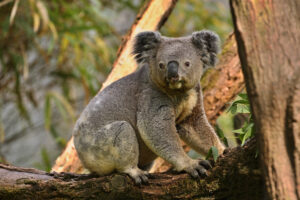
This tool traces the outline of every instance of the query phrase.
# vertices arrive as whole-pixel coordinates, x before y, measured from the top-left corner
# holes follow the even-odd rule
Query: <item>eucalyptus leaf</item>
[[[214,146],[212,146],[209,150],[208,155],[207,153],[206,159],[211,158],[211,156],[214,160],[216,162],[219,155],[218,153],[218,149]]]
[[[51,117],[52,113],[51,106],[50,97],[48,94],[45,99],[45,103],[44,112],[45,129],[48,130],[50,129],[51,121]]]
[[[232,114],[236,114],[237,112],[237,104],[235,104],[231,106],[230,109],[229,109]]]
[[[237,108],[236,112],[239,113],[243,113],[247,114],[250,113],[250,106],[249,105],[240,104],[236,106],[238,107]]]
[[[237,129],[232,131],[233,133],[244,134],[244,133],[243,129]]]
[[[248,101],[248,95],[245,93],[239,93],[241,94],[237,95],[243,99]]]

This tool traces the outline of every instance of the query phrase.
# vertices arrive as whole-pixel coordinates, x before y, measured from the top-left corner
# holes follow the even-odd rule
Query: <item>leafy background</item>
[[[35,167],[49,171],[53,163],[64,147],[70,137],[75,120],[89,100],[97,93],[106,77],[110,71],[123,36],[128,31],[144,1],[138,0],[121,0],[117,1],[101,0],[54,0],[50,1],[42,0],[2,0],[0,4],[0,139],[0,162],[7,162],[15,165],[27,167]],[[223,41],[232,30],[231,19],[227,1],[223,0],[208,1],[188,0],[180,0],[166,23],[161,30],[162,34],[175,37],[189,34],[196,30],[209,29],[218,33]],[[230,146],[236,145],[236,138],[243,142],[243,134],[249,135],[247,127],[251,123],[249,115],[243,128],[235,131],[236,135],[232,134],[233,124],[233,117],[237,112],[241,112],[241,105],[248,105],[242,95],[240,101],[231,107],[231,111],[226,113],[218,119],[218,133],[229,141]]]

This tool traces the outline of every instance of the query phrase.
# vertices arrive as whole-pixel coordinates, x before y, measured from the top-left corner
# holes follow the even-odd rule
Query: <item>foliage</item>
[[[43,170],[47,172],[50,172],[52,167],[52,165],[49,157],[50,157],[48,152],[47,151],[47,150],[44,146],[41,150],[41,154],[42,162],[40,163],[35,163],[35,168],[37,168]]]
[[[245,93],[243,93],[238,95],[239,97],[239,99],[235,100],[231,105],[228,111],[229,111],[233,114],[241,113],[245,114],[249,114],[241,129],[233,130],[233,132],[238,134],[238,138],[241,142],[241,145],[244,145],[246,140],[254,136],[255,131],[254,130],[254,124],[251,113],[250,105],[247,94]]]
[[[219,137],[226,147],[228,147],[229,146],[227,138],[226,138],[224,133],[222,129],[217,125],[216,128],[216,132]]]
[[[209,151],[205,159],[208,160],[209,158],[213,158],[213,159],[216,163],[216,161],[219,155],[218,150],[216,147],[212,146],[209,150]]]
[[[11,76],[10,81],[13,81],[14,89],[11,98],[15,99],[21,115],[30,122],[30,116],[24,103],[26,87],[23,83],[27,80],[30,74],[31,65],[28,61],[27,51],[33,49],[37,50],[39,57],[48,63],[55,60],[55,67],[51,74],[61,84],[62,92],[59,96],[64,96],[69,105],[75,100],[71,93],[71,86],[77,83],[81,87],[85,93],[85,102],[95,95],[101,86],[100,77],[105,77],[109,72],[116,55],[116,52],[121,38],[114,28],[109,22],[107,15],[102,14],[107,7],[118,10],[129,9],[136,13],[143,1],[134,2],[125,0],[115,2],[91,0],[90,1],[56,0],[52,1],[38,0],[18,1],[20,0],[12,0],[6,1],[0,5],[1,12],[0,17],[1,24],[0,39],[0,62],[1,72],[0,81],[1,87],[4,87],[6,79],[4,76]],[[178,36],[183,35],[194,30],[206,28],[214,30],[219,33],[223,37],[231,31],[230,17],[228,12],[219,12],[224,10],[224,4],[219,2],[214,3],[208,2],[203,2],[194,0],[190,1],[179,1],[173,13],[162,30],[163,33],[174,36]],[[47,101],[47,94],[44,99]],[[48,123],[45,127],[49,127]]]
[[[28,106],[30,102],[36,108],[44,107],[44,120],[46,130],[50,132],[59,147],[63,148],[66,143],[55,123],[62,121],[64,123],[69,122],[71,128],[76,117],[76,108],[73,103],[79,100],[74,90],[84,91],[85,104],[98,92],[104,78],[109,72],[116,55],[118,46],[121,41],[120,32],[116,32],[104,12],[110,9],[129,9],[133,12],[137,12],[139,4],[134,4],[124,1],[110,3],[103,1],[93,0],[85,1],[63,0],[59,1],[33,0],[24,1],[20,0],[5,0],[0,3],[0,90],[1,94],[0,107],[12,101],[22,117],[27,120],[29,126],[33,128],[31,112]],[[37,93],[41,95],[40,87],[32,88],[29,84],[35,76],[40,76],[41,82],[45,79],[50,80],[56,85],[55,90],[47,92],[47,88],[42,86],[44,97],[36,99]],[[41,66],[47,66],[47,76],[33,73]],[[1,128],[0,139],[4,137],[4,129]],[[44,150],[41,154],[46,155]]]
[[[96,94],[100,87],[99,77],[107,75],[115,58],[117,48],[120,41],[120,36],[114,30],[102,14],[103,6],[101,2],[95,0],[91,1],[72,1],[66,0],[60,1],[56,0],[52,1],[33,0],[25,1],[15,1],[11,1],[1,7],[0,53],[0,65],[2,73],[0,78],[1,84],[4,76],[11,76],[14,83],[14,90],[20,114],[29,120],[30,117],[24,104],[24,93],[25,87],[23,84],[29,76],[32,68],[28,62],[28,58],[27,51],[34,49],[41,59],[46,63],[55,62],[55,67],[51,74],[56,79],[61,83],[62,91],[61,95],[66,97],[69,102],[73,100],[70,94],[70,87],[76,82],[85,89],[86,101]]]
[[[173,37],[177,36],[181,36],[189,34],[194,31],[198,30],[207,29],[212,30],[219,34],[223,42],[226,38],[232,31],[232,27],[231,16],[228,8],[227,1],[210,1],[188,0],[179,0],[174,10],[164,26],[162,28],[162,33]]]

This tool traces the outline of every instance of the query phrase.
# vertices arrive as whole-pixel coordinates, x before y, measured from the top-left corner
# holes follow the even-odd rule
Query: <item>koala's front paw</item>
[[[144,171],[136,167],[137,168],[133,168],[123,171],[126,173],[133,179],[136,185],[141,185],[142,183],[147,184],[148,184],[148,177],[150,176],[148,172],[146,171]]]
[[[204,160],[195,160],[195,161],[192,165],[185,168],[182,170],[184,171],[191,175],[193,178],[206,177],[207,175],[207,170],[211,168],[212,168],[209,162],[210,161]]]
[[[199,164],[202,166],[207,170],[212,168],[212,167],[211,163],[207,160],[205,160],[199,159]]]

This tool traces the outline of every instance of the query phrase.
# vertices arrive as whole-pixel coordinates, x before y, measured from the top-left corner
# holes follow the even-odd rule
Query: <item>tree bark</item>
[[[213,169],[209,171],[208,177],[196,180],[191,178],[186,174],[173,174],[169,172],[161,174],[153,174],[153,176],[149,181],[149,185],[136,186],[128,176],[120,174],[115,174],[103,177],[98,177],[95,175],[77,175],[69,173],[48,173],[33,169],[16,168],[12,166],[0,165],[0,199],[110,199],[203,199],[237,199],[250,200],[263,198],[263,183],[256,154],[256,144],[253,139],[242,148],[241,147],[229,150],[226,154],[220,157],[216,163]]]
[[[293,200],[300,199],[300,91],[300,56],[299,52],[300,44],[300,0],[263,0],[257,1],[251,0],[245,1],[231,0],[231,6],[240,59],[245,77],[247,89],[250,100],[254,118],[260,152],[261,164],[264,175],[268,199],[286,199]]]

